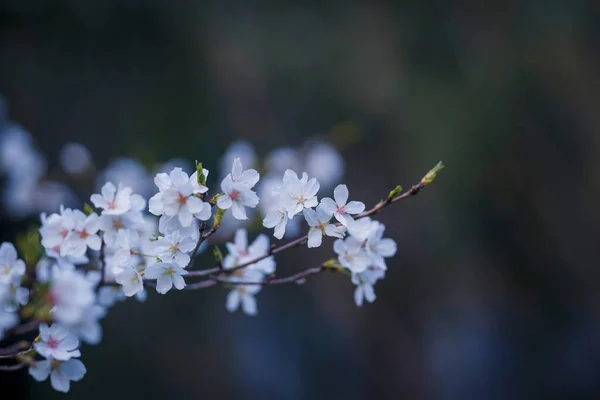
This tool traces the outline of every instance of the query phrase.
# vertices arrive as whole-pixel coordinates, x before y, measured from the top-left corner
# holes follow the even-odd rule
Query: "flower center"
[[[174,253],[178,252],[179,249],[178,249],[177,245],[171,245],[170,244],[169,249],[172,253]]]
[[[130,279],[131,284],[132,283],[136,283],[138,281],[138,277],[137,274],[133,274]]]
[[[336,213],[343,214],[345,213],[345,206],[339,207],[341,206],[337,206],[336,211]]]
[[[236,200],[238,199],[240,195],[240,191],[236,190],[232,190],[232,191],[229,196],[230,196],[231,200],[235,201]]]
[[[69,230],[65,228],[63,228],[60,232],[60,233],[63,238],[67,236],[69,232]]]
[[[113,228],[118,230],[119,229],[123,227],[123,225],[122,221],[118,218],[113,221]]]
[[[85,229],[79,233],[80,238],[85,239],[89,236],[89,235]]]
[[[114,200],[113,201],[109,201],[108,204],[108,209],[116,209],[116,204]]]
[[[47,343],[48,345],[51,349],[57,349],[60,343],[57,339],[50,337]]]
[[[181,205],[185,205],[187,201],[187,197],[182,195],[180,192],[178,195],[178,203]]]

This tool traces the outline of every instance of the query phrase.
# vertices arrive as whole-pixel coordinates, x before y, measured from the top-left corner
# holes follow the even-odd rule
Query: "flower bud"
[[[402,191],[402,186],[400,185],[398,185],[391,191],[390,192],[387,199],[390,201],[399,195]]]
[[[218,246],[214,246],[213,250],[213,254],[216,261],[219,265],[221,265],[223,261],[223,256],[219,247]]]
[[[198,184],[199,184],[204,186],[206,182],[206,177],[203,172],[203,166],[201,162],[199,162],[196,160],[197,180]]]
[[[441,160],[434,168],[433,168],[422,178],[421,183],[426,186],[433,182],[434,178],[435,179],[438,172],[445,167],[442,162]]]

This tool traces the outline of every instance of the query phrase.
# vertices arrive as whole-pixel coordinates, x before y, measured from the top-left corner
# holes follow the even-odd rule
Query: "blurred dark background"
[[[389,235],[398,241],[398,254],[389,263],[388,277],[376,285],[377,301],[357,309],[349,280],[341,276],[325,274],[302,285],[267,288],[258,295],[259,315],[254,318],[225,311],[225,289],[170,293],[165,298],[151,292],[145,305],[132,300],[115,306],[104,321],[104,342],[82,349],[88,373],[67,395],[79,399],[333,399],[476,399],[597,398],[600,394],[600,212],[600,2],[541,0],[493,2],[443,1],[354,2],[342,1],[276,2],[108,1],[57,1],[3,0],[0,6],[0,90],[7,102],[11,118],[31,132],[52,169],[65,142],[77,141],[89,148],[99,169],[116,157],[132,157],[146,163],[177,157],[202,160],[210,169],[233,140],[244,139],[254,144],[260,157],[281,145],[299,145],[308,137],[325,137],[338,147],[346,162],[344,181],[355,196],[372,205],[398,183],[410,186],[441,158],[447,166],[433,185],[418,196],[380,213]],[[0,374],[1,399],[50,399],[66,397],[52,391],[48,382],[36,383],[23,372]],[[302,269],[331,255],[328,245],[312,253],[301,249],[278,257],[281,274]],[[7,241],[28,224],[3,218],[0,234]]]

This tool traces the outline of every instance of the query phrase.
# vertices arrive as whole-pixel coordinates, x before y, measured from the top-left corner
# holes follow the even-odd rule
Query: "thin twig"
[[[277,254],[283,251],[306,243],[308,239],[308,235],[304,235],[289,242],[271,249],[267,254],[261,256],[233,267],[224,271],[225,273],[230,274],[269,257]],[[359,219],[375,215],[388,205],[413,196],[419,193],[425,186],[421,181],[419,184],[413,186],[407,191],[391,199],[387,199],[377,204],[372,208],[356,216],[355,219]],[[220,272],[220,268],[218,266],[213,268],[195,271],[191,271],[186,277],[206,277]]]
[[[10,372],[13,371],[17,371],[27,366],[25,363],[17,363],[19,364],[9,365],[0,365],[0,371]]]

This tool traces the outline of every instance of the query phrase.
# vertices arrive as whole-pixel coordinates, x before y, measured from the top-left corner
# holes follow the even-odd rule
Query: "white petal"
[[[60,368],[63,373],[68,376],[70,380],[75,381],[79,381],[84,377],[86,373],[86,369],[84,365],[80,360],[76,359],[72,359],[65,362],[60,365]]]
[[[248,315],[252,315],[252,316],[257,314],[257,308],[256,301],[254,297],[254,296],[246,294],[242,298],[242,307],[244,312]]]
[[[334,190],[334,197],[335,201],[338,206],[343,207],[346,203],[348,199],[349,193],[348,189],[346,185],[341,184],[337,186]]]
[[[226,209],[224,210],[231,208],[231,207],[233,203],[232,199],[226,194],[222,194],[217,200],[217,206],[221,209]]]
[[[163,294],[167,293],[172,287],[172,281],[171,277],[163,274],[157,278],[157,283],[156,288],[158,293]]]
[[[377,244],[377,249],[380,255],[384,257],[391,257],[395,255],[397,250],[397,246],[394,240],[389,238],[385,238],[387,239],[383,239]]]
[[[59,369],[54,369],[51,374],[51,384],[54,389],[60,392],[67,393],[70,388],[70,380],[65,374],[61,373]]]
[[[101,189],[102,196],[108,201],[110,201],[114,200],[115,192],[116,194],[116,189],[115,185],[110,182],[106,182]]]
[[[50,373],[51,369],[49,360],[44,360],[40,361],[36,361],[36,365],[29,368],[29,373],[35,380],[39,382],[43,381],[47,379]]]
[[[159,215],[163,214],[163,208],[162,193],[158,192],[160,193],[155,194],[149,201],[149,212],[155,215]]]
[[[170,178],[166,173],[159,173],[154,177],[154,182],[161,192],[173,186]]]
[[[319,206],[322,210],[326,212],[329,216],[331,216],[336,212],[337,208],[337,206],[335,202],[330,198],[323,198],[320,203]]]
[[[320,223],[317,219],[316,213],[313,209],[307,208],[303,210],[303,212],[304,216],[309,226],[314,227],[316,226]]]
[[[182,290],[186,285],[184,278],[180,275],[178,275],[174,274],[172,277],[172,281],[174,286],[179,290]]]
[[[240,158],[235,158],[233,162],[232,170],[232,174],[231,174],[234,181],[238,181],[241,177],[243,168],[242,165]]]
[[[350,201],[345,207],[345,211],[350,214],[358,214],[363,212],[365,208],[365,207],[364,203],[356,201]]]
[[[322,243],[322,233],[321,229],[317,228],[312,228],[309,230],[308,237],[308,247],[311,248],[319,247]]]
[[[240,203],[236,201],[237,202],[233,202],[232,207],[232,213],[233,217],[239,220],[244,220],[248,219],[245,209]]]
[[[232,312],[236,311],[239,306],[240,300],[240,296],[238,291],[236,290],[232,290],[228,295],[226,301],[226,309],[230,312]]]
[[[354,292],[354,296],[355,302],[358,307],[362,306],[363,302],[363,298],[364,298],[362,286],[358,285],[360,286],[357,286]]]

